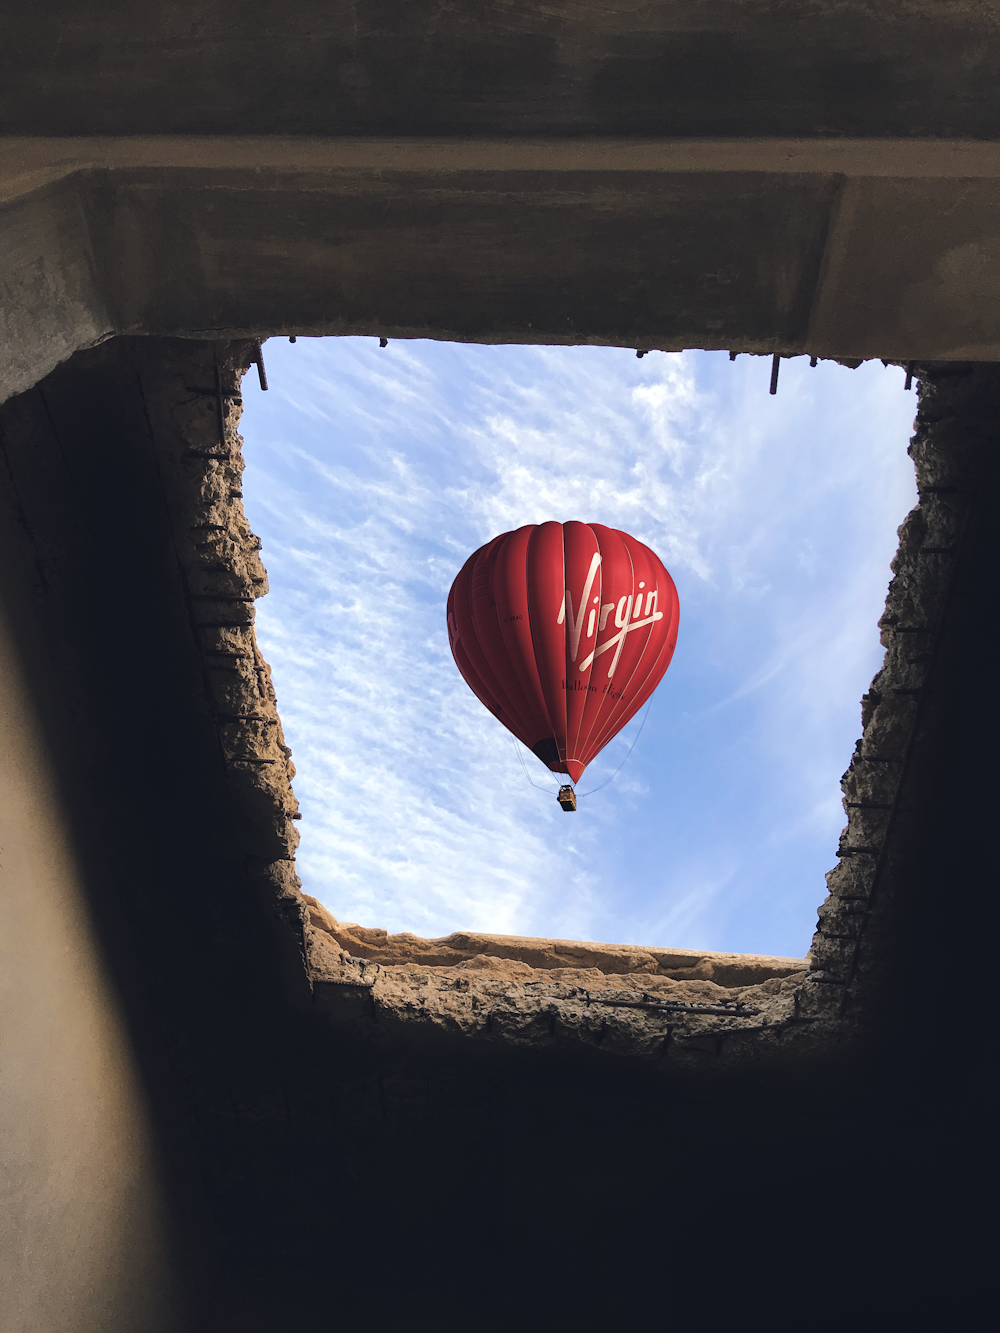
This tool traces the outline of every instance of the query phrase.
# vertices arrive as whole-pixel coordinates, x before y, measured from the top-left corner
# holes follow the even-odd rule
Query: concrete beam
[[[74,351],[118,334],[229,338],[275,334],[361,334],[499,343],[592,343],[649,348],[694,347],[839,358],[1000,359],[1000,144],[968,140],[614,140],[157,138],[0,140],[0,283],[4,353],[2,397],[23,390]]]

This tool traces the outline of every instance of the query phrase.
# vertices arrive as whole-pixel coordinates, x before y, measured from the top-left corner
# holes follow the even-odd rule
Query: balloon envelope
[[[546,522],[499,535],[470,556],[456,578],[448,598],[447,615],[450,645],[460,673],[483,704],[553,772],[566,773],[576,783],[587,765],[650,697],[669,665],[676,641],[679,610],[676,588],[664,565],[647,546],[621,531],[596,524]]]

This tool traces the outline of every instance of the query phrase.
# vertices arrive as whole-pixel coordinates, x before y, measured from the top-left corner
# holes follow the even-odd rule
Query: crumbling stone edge
[[[1000,367],[970,363],[908,364],[907,372],[918,378],[918,411],[908,451],[915,465],[919,500],[898,530],[900,544],[891,565],[893,576],[879,626],[886,657],[862,700],[862,733],[842,782],[847,823],[837,848],[838,864],[827,876],[828,896],[821,906],[811,952],[814,981],[826,999],[821,1011],[845,1024],[862,1020],[865,999],[877,981],[899,897],[906,892],[905,876],[893,867],[894,845],[919,842],[914,810],[907,807],[906,782],[934,681],[934,667],[943,639],[950,598],[975,506],[996,467],[1000,426]]]
[[[157,340],[146,354],[139,342],[134,350],[151,435],[154,439],[192,631],[200,651],[204,683],[232,801],[236,832],[247,875],[291,930],[307,969],[308,916],[294,864],[299,808],[291,784],[296,770],[283,734],[270,668],[260,652],[254,628],[255,600],[268,592],[267,574],[260,557],[261,540],[251,531],[242,503],[243,443],[238,431],[242,408],[241,379],[257,354],[258,344],[248,341],[232,342]]]

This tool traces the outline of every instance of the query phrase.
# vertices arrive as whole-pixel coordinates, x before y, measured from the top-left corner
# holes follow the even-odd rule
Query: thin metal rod
[[[253,359],[257,367],[260,387],[262,391],[268,391],[268,385],[262,352],[262,344],[258,341],[255,346]]]
[[[224,449],[228,449],[225,427],[225,416],[220,369],[217,359],[214,366],[214,371],[216,394],[217,421],[220,443]]]
[[[776,396],[780,363],[780,354],[775,353],[773,357],[769,393]]]

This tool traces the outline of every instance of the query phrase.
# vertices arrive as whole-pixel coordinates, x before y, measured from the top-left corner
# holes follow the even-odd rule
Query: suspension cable
[[[639,729],[628,751],[616,770],[603,782],[586,793],[577,793],[578,799],[597,793],[610,783],[618,774],[631,754],[643,730],[651,708],[652,700],[652,695],[649,700]]]
[[[600,791],[615,779],[630,756],[642,733],[648,717],[652,702],[652,695],[646,706],[642,721],[633,741],[626,754],[613,773],[596,787],[585,793],[577,793],[578,800]],[[550,794],[556,794],[553,788],[541,785],[533,781],[526,767],[517,738],[512,735],[511,739],[525,777],[531,785]]]

